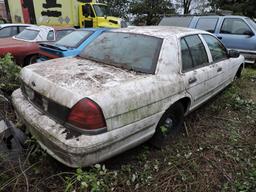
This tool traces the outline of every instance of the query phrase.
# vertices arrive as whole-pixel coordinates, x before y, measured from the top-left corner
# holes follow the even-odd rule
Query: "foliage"
[[[11,55],[9,53],[2,58],[0,58],[0,89],[4,91],[9,93],[19,87],[19,77],[20,67],[15,64]]]
[[[130,13],[128,13],[130,1],[128,0],[106,0],[105,3],[107,3],[110,8],[111,14],[114,16],[126,19],[128,19],[128,14]]]
[[[65,192],[74,191],[74,189],[78,189],[81,191],[101,192],[106,190],[106,184],[103,179],[99,178],[101,177],[105,175],[106,175],[107,171],[104,165],[102,166],[98,164],[96,164],[94,168],[89,171],[84,171],[80,168],[77,169],[75,174],[71,177],[67,177],[66,180],[66,187]]]
[[[158,23],[162,15],[171,14],[172,14],[175,12],[173,6],[173,5],[170,0],[137,0],[130,3],[130,13],[131,13],[136,16],[135,20],[135,24],[144,25],[144,24],[149,25],[153,25]]]
[[[233,14],[242,15],[249,16],[247,17],[255,18],[256,16],[256,2],[251,0],[210,0],[211,5],[217,9],[220,9],[233,11]]]

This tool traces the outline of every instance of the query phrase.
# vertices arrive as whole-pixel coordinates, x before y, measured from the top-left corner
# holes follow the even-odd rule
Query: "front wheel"
[[[180,102],[176,102],[178,103],[173,104],[164,114],[160,120],[157,126],[156,131],[152,138],[151,137],[150,143],[154,146],[158,148],[161,148],[167,144],[168,144],[168,141],[178,134],[181,130],[184,124],[184,107]]]

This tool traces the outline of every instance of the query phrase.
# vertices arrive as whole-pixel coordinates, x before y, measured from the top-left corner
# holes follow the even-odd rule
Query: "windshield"
[[[256,31],[256,23],[252,20],[248,18],[246,18],[247,21],[254,30]]]
[[[105,5],[93,5],[96,15],[96,16],[101,17],[108,16],[109,14],[109,10],[107,6]]]
[[[38,30],[26,29],[24,30],[16,36],[17,39],[28,40],[32,40],[36,39],[37,35],[38,37],[39,32]]]
[[[65,36],[55,43],[57,45],[73,48],[75,48],[79,46],[83,42],[90,36],[92,32],[90,31],[75,31]]]
[[[80,56],[87,59],[99,62],[134,71],[139,72],[154,74],[159,55],[160,50],[162,43],[162,39],[150,36],[136,34],[126,33],[106,32],[101,35],[88,46],[83,50]]]

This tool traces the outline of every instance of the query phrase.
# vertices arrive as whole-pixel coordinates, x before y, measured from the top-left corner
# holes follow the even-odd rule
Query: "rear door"
[[[199,19],[198,19],[196,24],[194,28],[203,30],[207,31],[211,33],[214,33],[219,19],[218,17],[199,17]]]
[[[182,74],[187,92],[191,95],[192,99],[191,108],[193,108],[197,106],[201,103],[206,100],[208,93],[207,84],[208,78],[209,80],[208,73],[208,69],[209,59],[205,47],[203,43],[198,35],[190,35],[184,37],[180,39],[181,52],[182,70]]]

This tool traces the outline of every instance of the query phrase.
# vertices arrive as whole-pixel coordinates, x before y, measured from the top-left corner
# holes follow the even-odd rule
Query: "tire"
[[[157,126],[156,131],[152,138],[151,137],[150,144],[151,144],[155,147],[160,149],[161,148],[168,144],[168,140],[169,141],[175,137],[181,130],[183,128],[184,122],[184,107],[180,102],[176,102],[178,103],[173,104],[164,114],[160,120]]]

